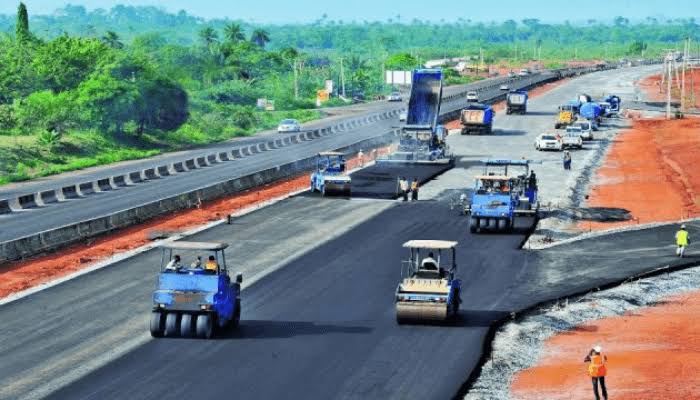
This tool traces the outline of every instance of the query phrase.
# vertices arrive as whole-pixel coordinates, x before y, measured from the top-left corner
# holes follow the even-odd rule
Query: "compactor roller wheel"
[[[199,314],[196,319],[196,331],[197,337],[202,338],[208,339],[212,337],[213,333],[213,320],[212,315],[208,314]]]
[[[187,338],[192,336],[194,329],[193,322],[194,318],[192,314],[183,314],[181,318],[180,325],[180,336]]]
[[[488,229],[491,230],[495,230],[497,226],[497,220],[494,218],[489,218],[488,221]]]
[[[150,332],[152,337],[158,338],[163,336],[165,323],[165,318],[164,314],[158,311],[154,311],[151,315],[150,326]]]
[[[167,314],[165,321],[165,325],[164,336],[169,337],[173,337],[179,334],[178,316],[177,313],[171,313],[173,312]]]

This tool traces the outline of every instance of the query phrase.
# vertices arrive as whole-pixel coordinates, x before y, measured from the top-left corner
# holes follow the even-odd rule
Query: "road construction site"
[[[485,158],[538,160],[535,164],[544,211],[585,207],[583,194],[611,139],[627,124],[624,120],[609,120],[583,150],[573,151],[572,170],[563,171],[560,153],[537,152],[533,145],[536,135],[553,130],[556,106],[584,91],[596,96],[614,92],[624,99],[635,95],[634,81],[655,72],[655,66],[592,73],[569,81],[531,100],[526,115],[497,114],[492,136],[449,135],[447,142],[456,159],[455,167],[439,174],[404,170],[384,175],[374,169],[356,171],[355,176],[365,176],[368,195],[348,198],[322,198],[304,193],[194,235],[187,240],[232,243],[225,263],[245,276],[241,327],[209,341],[189,339],[150,339],[147,329],[151,305],[149,300],[160,265],[160,252],[151,250],[7,304],[0,307],[3,362],[0,366],[0,398],[153,398],[212,397],[236,392],[241,398],[445,398],[465,394],[471,388],[490,352],[492,336],[502,323],[540,304],[614,284],[665,265],[679,266],[685,262],[668,256],[668,246],[659,245],[658,236],[667,236],[671,228],[634,231],[570,242],[540,251],[521,250],[533,229],[551,229],[534,218],[520,218],[513,233],[469,234],[469,221],[456,203],[461,194],[469,194]],[[412,239],[457,240],[457,275],[462,281],[462,309],[454,325],[396,325],[393,295],[404,254],[401,244]],[[395,201],[396,173],[412,177],[424,174],[418,202]]]

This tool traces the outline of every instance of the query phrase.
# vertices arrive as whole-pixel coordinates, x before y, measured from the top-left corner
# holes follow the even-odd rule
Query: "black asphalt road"
[[[115,190],[94,194],[84,198],[55,203],[43,207],[0,215],[0,242],[6,241],[71,224],[103,216],[121,210],[128,209],[244,175],[314,155],[319,152],[340,148],[362,140],[381,136],[399,126],[399,119],[379,121],[369,125],[278,149],[264,152],[236,160],[162,178]],[[106,177],[164,164],[168,162],[181,161],[194,156],[211,153],[216,149],[230,150],[234,145],[230,141],[200,149],[164,155],[153,159],[122,163],[84,172],[71,173],[20,184],[8,185],[0,189],[0,198],[6,198],[19,193],[25,194]],[[395,103],[379,102],[368,105],[368,114],[404,107]],[[443,103],[443,112],[461,108],[464,100]],[[466,90],[465,85],[446,88],[443,96]],[[263,137],[249,138],[235,143],[266,141],[270,139],[269,135]],[[529,86],[537,77],[529,77],[518,82],[517,86]],[[499,90],[488,90],[481,93],[484,98],[496,95]],[[329,124],[327,120],[311,123],[310,127]],[[477,82],[468,87],[483,85],[489,82]],[[350,117],[337,118],[354,118],[364,113],[360,112]]]
[[[405,177],[410,183],[415,177],[421,185],[448,170],[452,166],[446,165],[438,165],[394,163],[379,163],[362,169],[351,174],[352,180],[352,197],[360,197],[382,199],[393,199],[397,198],[398,178]]]
[[[242,328],[238,331],[211,341],[174,339],[153,340],[55,394],[52,398],[77,399],[128,398],[132,399],[197,398],[216,398],[222,396],[251,399],[303,398],[308,399],[348,398],[398,398],[445,399],[455,394],[480,357],[479,351],[490,322],[505,314],[497,307],[504,288],[526,269],[531,254],[516,250],[524,235],[493,235],[474,237],[467,234],[465,219],[456,216],[444,203],[420,202],[413,204],[398,204],[342,236],[302,256],[244,291]],[[457,326],[396,326],[393,295],[400,273],[400,261],[405,253],[400,244],[410,239],[438,239],[459,240],[458,260],[463,287],[464,311]],[[146,302],[148,293],[141,294]]]

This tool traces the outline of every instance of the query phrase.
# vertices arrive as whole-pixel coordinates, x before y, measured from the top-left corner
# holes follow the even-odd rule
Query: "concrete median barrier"
[[[211,154],[206,156],[206,159],[210,166],[211,165],[220,162],[217,157],[217,154]]]
[[[207,157],[203,156],[201,157],[199,157],[195,158],[195,162],[198,168],[206,167],[210,165],[207,159]]]
[[[159,176],[162,177],[168,176],[171,175],[170,169],[169,165],[164,165],[156,167],[156,171]]]
[[[248,146],[247,149],[250,155],[256,154],[260,153],[260,151],[257,145],[251,145],[253,146]]]
[[[219,152],[218,155],[217,155],[220,162],[233,160],[230,152]]]
[[[37,200],[37,194],[29,194],[27,195],[20,196],[16,199],[21,209],[26,209],[37,208],[43,205]]]
[[[111,178],[113,183],[116,188],[125,187],[129,186],[126,175],[116,175],[118,176],[114,176]]]
[[[185,161],[185,167],[187,170],[191,170],[199,168],[198,167],[198,166],[195,160],[196,159],[189,159]]]
[[[39,193],[40,200],[41,200],[43,204],[46,204],[57,203],[60,201],[62,196],[58,195],[60,191],[54,190],[47,190]]]
[[[321,136],[320,131],[318,130],[316,130],[311,133],[312,138],[320,138]]]
[[[104,192],[105,191],[110,191],[116,189],[112,186],[109,178],[104,178],[106,179],[101,179],[97,181],[97,185],[100,191]]]
[[[146,180],[150,180],[159,179],[160,177],[157,172],[156,168],[149,168],[143,170],[143,176],[144,176]]]
[[[77,187],[78,191],[81,196],[84,196],[96,193],[97,191],[94,182],[86,182],[84,183],[78,184]]]
[[[233,158],[235,159],[239,158],[242,158],[243,156],[242,152],[240,148],[234,148],[232,151]]]
[[[10,207],[9,202],[9,200],[5,199],[0,199],[0,214],[7,214],[12,212],[13,211]]]
[[[185,165],[185,162],[176,162],[172,164],[172,166],[175,172],[178,173],[186,172],[190,169]]]
[[[70,185],[62,188],[61,191],[65,199],[75,199],[83,197],[78,189],[78,185]]]

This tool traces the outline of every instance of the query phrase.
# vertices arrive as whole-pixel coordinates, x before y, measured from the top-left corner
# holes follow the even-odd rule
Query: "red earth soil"
[[[629,209],[633,217],[631,221],[608,223],[582,222],[578,227],[584,230],[596,230],[635,224],[679,220],[700,215],[700,169],[694,168],[700,156],[700,119],[688,118],[680,120],[650,119],[634,119],[632,128],[623,132],[616,137],[602,166],[597,170],[587,203],[588,207],[610,207]]]
[[[230,214],[308,187],[309,183],[309,176],[305,174],[288,180],[280,181],[212,202],[203,203],[200,207],[182,211],[169,215],[155,218],[146,223],[137,225],[66,248],[57,252],[22,261],[0,264],[0,298],[62,277],[88,267],[96,262],[125,251],[137,248],[149,242],[149,236],[154,232],[178,233],[214,221],[223,219]],[[391,151],[391,146],[373,150],[368,148],[361,161],[358,156],[347,160],[347,169],[353,169]]]
[[[617,317],[603,319],[581,326],[575,330],[555,336],[546,341],[541,358],[536,365],[517,374],[511,386],[512,398],[520,400],[541,399],[558,400],[593,399],[591,384],[583,358],[593,345],[600,344],[608,358],[608,372],[606,382],[610,398],[619,400],[684,399],[700,399],[700,319],[688,317],[700,314],[700,291],[668,298],[661,306],[643,309]]]
[[[666,91],[667,85],[661,83],[661,74],[647,77],[639,81],[638,85],[651,101],[666,101],[667,97]],[[690,108],[700,109],[700,69],[695,68],[686,72],[686,105]],[[681,92],[678,85],[678,81],[674,78],[672,84],[671,96],[673,101],[679,101]]]
[[[561,79],[561,80],[543,85],[537,87],[527,92],[529,99],[536,98],[549,91],[569,81],[569,79]],[[455,129],[461,129],[460,119],[456,119],[444,123],[444,125],[448,130]],[[492,105],[495,112],[500,111],[506,108],[506,101],[500,101]]]
[[[600,343],[609,358],[608,388],[612,399],[700,399],[700,319],[694,317],[700,314],[700,290],[682,295],[670,298],[667,302],[654,308],[646,308],[620,317],[608,318],[586,324],[571,332],[562,333],[546,341],[542,357],[536,365],[516,375],[511,390],[514,399],[593,399],[590,380],[586,374],[586,366],[581,359],[594,344]],[[588,206],[619,207],[630,210],[636,221],[608,224],[591,224],[592,230],[630,224],[669,221],[698,216],[700,212],[700,171],[694,166],[700,155],[700,119],[689,118],[682,120],[634,120],[633,127],[619,135],[611,147],[603,166],[597,172],[595,183],[588,202]]]

